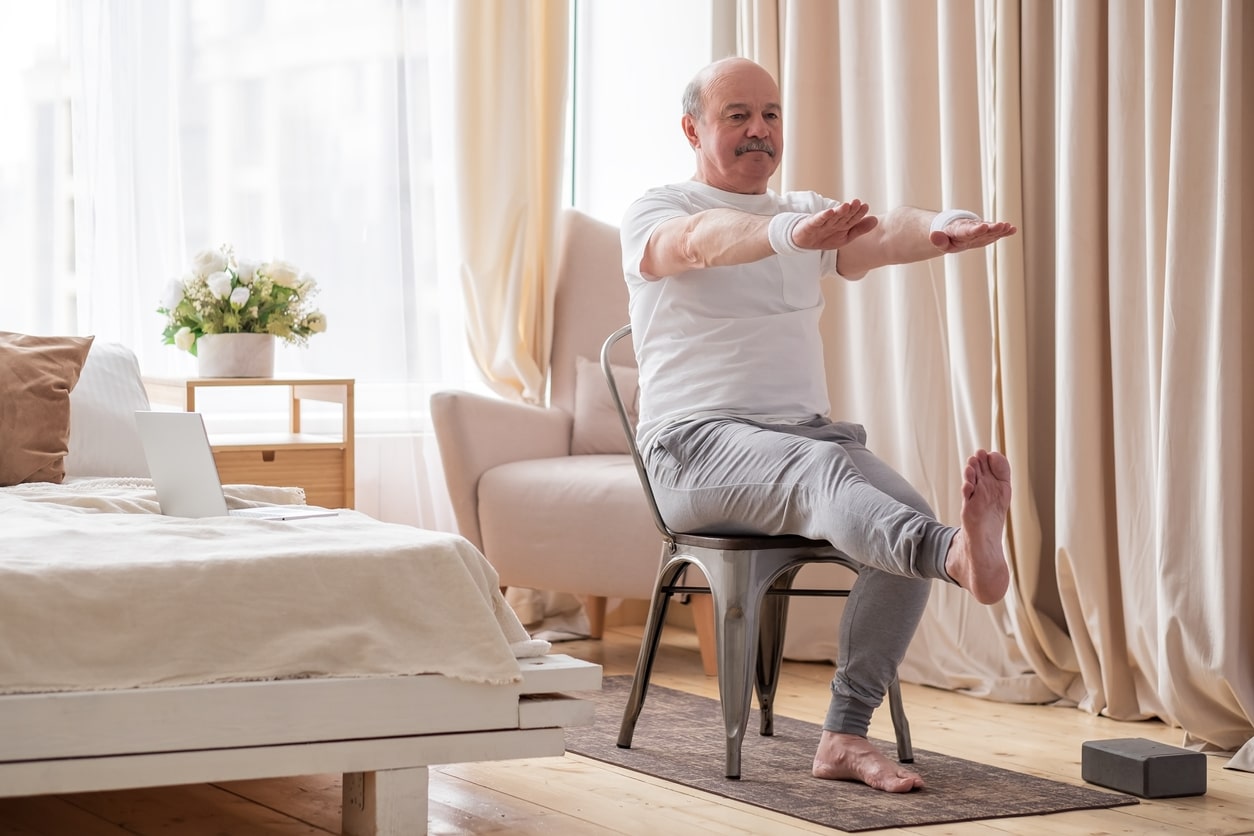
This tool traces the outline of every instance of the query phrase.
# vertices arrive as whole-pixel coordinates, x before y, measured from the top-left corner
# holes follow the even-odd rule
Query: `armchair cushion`
[[[608,597],[650,599],[659,564],[661,542],[644,497],[633,462],[628,455],[583,455],[519,461],[499,465],[483,473],[478,490],[479,521],[484,551],[499,573],[501,585],[537,588]]]
[[[575,407],[570,451],[572,455],[591,454],[629,454],[629,449],[612,396],[599,363],[579,356],[576,361]],[[635,367],[614,365],[612,369],[632,427],[637,424],[639,388],[638,382],[639,372]]]

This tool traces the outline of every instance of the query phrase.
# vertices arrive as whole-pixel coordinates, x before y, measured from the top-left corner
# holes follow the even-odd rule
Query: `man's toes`
[[[1010,481],[1011,477],[1011,469],[1009,461],[1005,456],[998,453],[994,453],[989,455],[989,464],[992,475],[996,478],[1002,481]]]

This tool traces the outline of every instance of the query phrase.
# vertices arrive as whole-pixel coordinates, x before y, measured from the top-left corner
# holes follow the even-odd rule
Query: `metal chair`
[[[609,358],[612,346],[632,332],[630,324],[615,331],[602,346],[601,365],[629,443],[629,448],[655,522],[663,538],[662,563],[651,602],[631,690],[622,719],[617,746],[629,749],[644,702],[670,596],[678,593],[711,594],[714,612],[720,699],[726,734],[726,778],[740,778],[742,743],[748,723],[751,697],[756,689],[760,712],[760,735],[773,735],[773,704],[781,666],[786,615],[789,595],[849,596],[849,589],[792,589],[792,583],[801,566],[811,563],[836,563],[857,573],[860,565],[828,543],[795,536],[720,536],[677,533],[667,526],[656,503],[625,406],[620,395]],[[895,678],[887,693],[901,763],[914,762],[908,724],[901,702],[899,683]],[[709,587],[684,584],[685,571],[692,565],[702,570]]]

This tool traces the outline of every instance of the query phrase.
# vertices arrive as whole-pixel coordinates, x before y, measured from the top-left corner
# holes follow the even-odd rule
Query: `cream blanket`
[[[0,693],[103,689],[297,677],[438,674],[474,682],[507,683],[521,679],[516,657],[544,654],[548,643],[531,641],[500,593],[497,573],[463,537],[381,522],[345,509],[335,517],[280,521],[222,517],[196,520],[162,516],[148,480],[90,480],[57,485],[36,484],[0,489]],[[229,506],[302,501],[299,490],[228,485]]]

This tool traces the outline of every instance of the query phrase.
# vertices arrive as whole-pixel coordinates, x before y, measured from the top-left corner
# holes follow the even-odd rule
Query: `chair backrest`
[[[596,363],[606,334],[623,322],[628,313],[628,292],[623,273],[619,229],[573,209],[566,209],[561,216],[560,247],[554,305],[553,341],[550,352],[550,404],[573,414],[575,401],[577,357],[582,357]],[[615,362],[621,366],[636,367],[634,351],[624,350],[615,353]]]
[[[618,414],[639,479],[656,526],[669,543],[674,544],[676,534],[666,524],[661,514],[652,490],[644,464],[636,442],[635,429],[631,423],[626,406],[622,398],[615,378],[614,367],[611,361],[615,346],[619,341],[631,335],[632,327],[628,324],[617,329],[603,343],[600,360],[602,370],[606,378],[615,407]]]
[[[654,521],[673,553],[678,546],[699,546],[710,548],[741,550],[776,548],[822,549],[832,553],[807,558],[816,562],[833,562],[853,568],[853,564],[847,556],[835,551],[830,543],[794,535],[752,535],[692,534],[676,532],[666,524],[655,498],[636,440],[636,434],[616,381],[611,356],[617,344],[632,333],[631,324],[616,329],[603,343],[601,354],[601,368],[606,379],[621,426],[627,439],[629,450]]]

